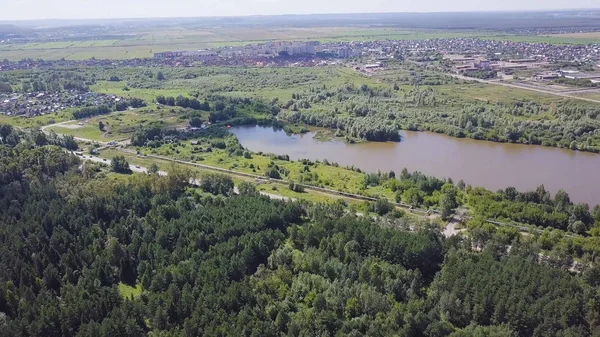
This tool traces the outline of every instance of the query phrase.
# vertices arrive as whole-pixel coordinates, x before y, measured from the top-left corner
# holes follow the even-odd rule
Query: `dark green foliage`
[[[483,79],[492,79],[497,78],[497,71],[470,71],[472,72],[467,72],[463,75],[476,78]]]
[[[159,147],[166,143],[170,143],[189,138],[193,134],[183,132],[173,129],[164,129],[156,127],[152,128],[141,128],[135,131],[131,139],[132,145],[137,146],[148,146],[154,148]]]
[[[508,219],[528,224],[565,230],[573,230],[573,224],[580,220],[585,230],[589,229],[594,222],[589,210],[589,206],[585,204],[573,204],[566,193],[561,190],[554,200],[542,185],[535,191],[521,193],[512,188],[508,188],[500,193],[495,193],[479,188],[474,188],[469,194],[469,202],[473,207],[476,213],[487,218]]]
[[[452,184],[447,184],[442,187],[442,195],[440,199],[440,208],[442,219],[447,219],[452,213],[453,209],[459,206],[456,199],[457,197],[457,190]]]
[[[218,149],[226,149],[227,147],[226,143],[223,141],[221,140],[211,141],[211,146]]]
[[[390,212],[394,209],[394,206],[390,204],[388,200],[383,198],[379,198],[374,202],[369,205],[369,211],[377,214],[381,216],[382,216]]]
[[[233,192],[234,186],[233,181],[230,176],[225,175],[221,174],[206,174],[201,177],[200,186],[204,191],[216,195],[229,195]]]
[[[275,179],[281,179],[281,175],[279,169],[275,166],[271,166],[267,171],[265,175],[270,178]]]
[[[157,164],[156,163],[152,163],[152,164],[148,169],[148,173],[151,174],[157,174],[159,172],[159,168]]]
[[[158,96],[156,98],[156,102],[160,104],[171,106],[177,106],[185,108],[190,108],[196,110],[201,110],[206,111],[210,110],[210,104],[205,100],[202,104],[195,98],[191,99],[180,95],[176,98],[172,97]]]
[[[57,93],[63,91],[74,91],[85,92],[89,91],[89,86],[95,83],[95,77],[86,72],[74,71],[54,68],[50,71],[45,70],[19,71],[7,73],[3,72],[3,74],[7,74],[9,78],[4,78],[0,79],[0,91],[7,90],[12,86],[12,91],[20,91],[25,93],[40,92]]]
[[[595,222],[600,223],[600,205],[596,205],[593,210],[592,216],[595,221]]]
[[[121,100],[115,103],[114,111],[124,111],[128,109],[129,107],[136,108],[144,107],[147,105],[141,99],[137,98],[131,98],[133,99],[125,100]]]
[[[0,80],[0,93],[12,93],[13,91],[13,89],[9,82],[1,82]]]
[[[17,185],[26,177],[36,177],[43,179],[42,177],[53,177],[65,173],[71,168],[79,163],[79,160],[74,156],[68,154],[58,147],[52,146],[30,149],[20,146],[12,148],[0,144],[0,184],[7,185],[13,183]],[[8,210],[8,205],[3,209]]]
[[[91,117],[104,114],[107,114],[111,112],[111,108],[107,106],[103,105],[99,106],[84,107],[73,112],[73,118],[76,119],[82,119]]]
[[[190,126],[195,127],[201,127],[203,124],[203,122],[201,118],[197,117],[193,117],[189,122]]]
[[[132,171],[129,164],[125,158],[124,156],[120,155],[113,157],[111,163],[111,169],[113,172],[125,174],[130,174],[133,172]]]
[[[146,336],[150,329],[172,331],[186,327],[209,336],[221,331],[226,335],[242,335],[243,328],[262,332],[263,327],[238,323],[250,319],[257,322],[265,317],[251,313],[256,303],[246,275],[252,274],[284,237],[283,230],[290,221],[299,221],[300,212],[297,206],[271,202],[267,199],[243,197],[214,202],[209,200],[199,208],[193,207],[187,197],[171,199],[170,194],[154,194],[151,189],[167,177],[153,177],[159,182],[143,181],[130,185],[107,186],[105,182],[87,182],[74,172],[68,177],[50,180],[47,174],[58,175],[76,166],[68,165],[57,171],[50,166],[62,157],[72,157],[60,150],[51,157],[48,152],[53,148],[42,148],[18,153],[3,153],[0,159],[26,163],[28,157],[44,166],[29,165],[25,170],[29,181],[16,177],[0,181],[0,248],[3,257],[0,261],[0,308],[3,318],[2,333],[18,336]],[[119,281],[130,285],[140,281],[144,286],[144,301],[123,300],[117,291]],[[64,195],[61,191],[66,186],[73,195]]]
[[[14,336],[167,336],[175,335],[204,336],[395,336],[589,336],[600,320],[596,298],[599,272],[592,268],[580,278],[540,262],[538,253],[514,244],[510,254],[499,254],[498,244],[491,244],[482,254],[463,250],[471,244],[454,240],[444,243],[436,230],[412,232],[383,227],[369,218],[346,215],[340,203],[314,205],[275,201],[259,195],[252,183],[240,184],[240,197],[203,196],[185,192],[188,176],[172,171],[167,177],[142,175],[121,183],[86,175],[77,158],[54,146],[31,148],[22,143],[12,148],[0,144],[0,308],[3,334]],[[231,192],[232,183],[215,176],[210,189],[218,193]],[[122,298],[118,285],[138,286],[143,289],[140,296]],[[441,187],[446,194],[450,187]]]
[[[72,151],[77,150],[79,146],[75,140],[74,136],[66,135],[64,135],[57,140],[59,141],[53,144],[66,148],[68,150]]]
[[[299,193],[303,193],[304,191],[304,187],[300,184],[298,184],[292,181],[290,181],[289,185],[289,189],[292,191]]]
[[[517,252],[501,258],[495,258],[490,251],[481,255],[464,251],[457,251],[448,255],[440,275],[432,285],[432,296],[430,300],[437,315],[444,315],[454,326],[462,328],[474,323],[482,326],[508,324],[518,336],[540,336],[572,335],[582,336],[589,335],[589,326],[586,315],[586,297],[589,296],[579,282],[565,271],[546,267],[536,262],[538,258],[535,253]],[[495,329],[487,328],[468,328],[455,336],[483,336],[486,329],[491,332]],[[493,334],[499,336],[510,336],[508,328],[494,328],[500,331]]]
[[[238,191],[239,195],[244,196],[255,196],[259,195],[259,193],[257,189],[255,184],[248,182],[243,182],[238,185]]]
[[[20,142],[21,138],[19,134],[11,125],[5,124],[0,124],[0,144],[3,144],[12,147],[16,146]]]

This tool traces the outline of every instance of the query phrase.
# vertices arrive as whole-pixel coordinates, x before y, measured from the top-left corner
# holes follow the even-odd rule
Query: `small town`
[[[111,106],[123,99],[114,95],[109,95],[92,92],[83,92],[75,90],[62,91],[52,93],[46,92],[34,92],[22,93],[0,94],[0,114],[8,116],[19,116],[28,117],[41,116],[60,112],[68,109],[85,107],[86,106]]]
[[[186,67],[198,65],[225,66],[317,66],[346,59],[374,59],[379,61],[399,57],[435,59],[436,54],[451,59],[463,59],[465,65],[469,59],[464,55],[480,55],[489,61],[502,61],[494,64],[504,69],[528,69],[536,66],[548,66],[559,63],[566,63],[600,65],[600,43],[584,45],[567,45],[488,40],[468,38],[448,39],[400,40],[363,41],[324,43],[316,41],[299,42],[290,41],[272,42],[260,44],[250,44],[242,46],[195,50],[180,50],[154,53],[154,58],[141,58],[114,60],[98,59],[76,60],[41,60],[25,59],[18,61],[0,60],[0,71],[35,69],[45,69],[53,67],[93,66],[114,67],[160,66],[177,66]]]

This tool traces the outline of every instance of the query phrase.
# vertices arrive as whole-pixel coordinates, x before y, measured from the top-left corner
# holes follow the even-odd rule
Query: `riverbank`
[[[336,156],[358,160],[381,168],[382,161],[391,157],[369,157],[378,152],[361,149],[363,145],[370,146],[374,144],[358,144],[352,145],[336,142],[320,142],[312,138],[312,134],[289,136],[282,131],[271,128],[249,128],[267,133],[263,135],[248,134],[254,141],[267,143],[272,151],[258,151],[251,146],[247,146],[251,151],[244,150],[244,137],[239,131],[249,131],[247,127],[232,128],[239,138],[228,136],[222,139],[202,138],[198,140],[167,143],[157,148],[142,147],[137,149],[144,155],[156,156],[178,160],[200,166],[205,165],[243,173],[253,177],[265,177],[286,182],[296,183],[338,193],[364,197],[369,202],[382,198],[389,201],[427,209],[441,209],[460,206],[470,209],[472,216],[483,216],[503,222],[525,223],[541,229],[549,227],[584,233],[593,226],[589,207],[582,205],[576,209],[583,210],[582,225],[571,229],[572,210],[576,205],[566,196],[567,204],[552,197],[552,193],[541,186],[532,188],[533,192],[516,192],[524,189],[505,188],[498,192],[468,186],[457,179],[439,179],[427,174],[404,169],[373,171],[367,173],[359,167],[333,161]],[[343,157],[348,154],[339,149],[358,149],[357,157]],[[456,205],[445,204],[448,191],[453,191],[452,199],[456,201]],[[325,160],[309,159],[321,154]],[[385,147],[405,144],[383,143]],[[330,153],[318,152],[326,149],[335,150]],[[556,211],[558,201],[562,211]],[[302,148],[305,143],[313,147]],[[565,194],[560,192],[562,201]],[[276,134],[276,138],[268,137]]]
[[[261,152],[289,155],[292,160],[306,159],[319,160],[326,158],[331,162],[336,162],[343,166],[353,166],[367,172],[388,171],[393,170],[397,172],[403,168],[413,171],[420,171],[427,175],[439,177],[449,177],[456,181],[463,179],[470,185],[484,187],[493,191],[511,186],[522,191],[535,189],[543,184],[552,194],[562,189],[568,192],[574,202],[585,202],[591,205],[600,204],[600,182],[597,178],[597,169],[600,165],[600,155],[596,154],[533,145],[511,144],[456,138],[434,133],[402,131],[403,140],[398,142],[348,144],[334,141],[320,141],[314,138],[314,132],[301,135],[287,135],[283,132],[251,126],[234,128],[233,132],[243,146],[254,152]]]

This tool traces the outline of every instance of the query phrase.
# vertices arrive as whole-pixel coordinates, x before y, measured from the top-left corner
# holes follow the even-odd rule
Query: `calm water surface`
[[[325,158],[346,166],[353,165],[370,172],[395,170],[398,174],[404,166],[410,171],[420,171],[427,175],[439,177],[450,177],[455,180],[462,179],[469,184],[495,190],[512,186],[521,191],[531,190],[542,184],[553,193],[562,188],[568,192],[574,202],[586,202],[591,205],[600,204],[600,154],[587,153],[546,147],[498,143],[455,138],[433,133],[402,131],[403,138],[402,142],[348,144],[336,141],[321,142],[313,139],[314,133],[290,136],[280,130],[256,126],[238,127],[233,129],[243,146],[254,152],[265,152],[279,154],[288,154],[292,160],[302,159],[321,160]]]

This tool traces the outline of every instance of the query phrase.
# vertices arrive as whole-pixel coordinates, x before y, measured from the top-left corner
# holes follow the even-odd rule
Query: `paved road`
[[[596,103],[600,103],[600,100],[576,96],[571,93],[580,92],[575,90],[566,92],[559,92],[541,89],[542,88],[537,88],[509,83],[500,81],[493,81],[480,79],[469,77],[464,76],[456,74],[446,73],[448,75],[460,79],[470,81],[474,81],[493,85],[497,85],[525,90],[533,91],[546,94],[562,97],[575,99],[590,102]]]

